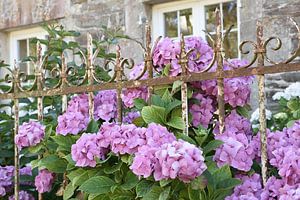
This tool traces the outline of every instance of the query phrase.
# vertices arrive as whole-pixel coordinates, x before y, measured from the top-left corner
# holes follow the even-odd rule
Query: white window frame
[[[152,36],[155,40],[160,36],[164,36],[165,30],[164,17],[164,13],[191,8],[192,8],[193,18],[192,17],[193,31],[193,35],[203,37],[201,38],[206,39],[205,34],[203,31],[205,28],[205,6],[222,3],[229,2],[233,0],[185,0],[181,1],[176,1],[167,3],[157,4],[152,7],[152,25],[153,29]],[[241,5],[240,0],[237,0],[237,24],[238,40],[238,44],[240,44],[240,9]],[[240,51],[239,56],[240,58]]]
[[[15,60],[18,61],[20,60],[19,55],[19,48],[18,41],[21,40],[25,40],[31,38],[46,39],[46,37],[48,34],[46,30],[45,30],[41,27],[33,27],[35,28],[30,28],[14,31],[10,32],[9,35],[9,50],[10,66],[13,67],[14,65]],[[41,50],[44,51],[44,49]]]

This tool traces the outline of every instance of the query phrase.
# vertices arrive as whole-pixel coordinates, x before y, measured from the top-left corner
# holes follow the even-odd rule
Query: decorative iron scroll
[[[116,59],[105,61],[102,67],[106,70],[113,68],[111,80],[105,82],[97,78],[94,63],[101,50],[93,45],[93,40],[91,35],[87,33],[87,50],[86,52],[79,48],[77,50],[84,66],[84,75],[80,76],[77,70],[71,66],[67,66],[65,59],[66,52],[62,52],[61,59],[61,65],[54,66],[49,73],[45,68],[45,63],[48,57],[47,55],[42,55],[41,44],[37,43],[37,60],[32,60],[35,67],[34,77],[30,87],[26,83],[29,77],[20,70],[17,63],[12,67],[4,67],[8,73],[5,77],[5,81],[9,89],[0,93],[0,99],[9,99],[14,100],[15,132],[15,136],[18,132],[19,118],[19,98],[35,97],[38,98],[38,119],[43,120],[42,111],[43,109],[42,98],[46,96],[62,95],[63,111],[65,111],[67,106],[67,95],[77,93],[88,92],[89,102],[89,115],[92,120],[93,116],[93,106],[94,96],[93,92],[101,90],[115,89],[117,92],[117,104],[118,122],[122,123],[122,108],[121,93],[123,88],[131,88],[144,86],[147,87],[150,95],[153,93],[153,87],[159,85],[174,83],[176,81],[182,81],[181,87],[182,95],[182,115],[185,125],[184,134],[188,134],[189,125],[188,120],[187,86],[188,82],[204,80],[217,79],[218,89],[218,110],[220,129],[221,134],[225,130],[224,120],[225,116],[224,105],[224,79],[229,78],[243,76],[258,75],[259,79],[259,90],[260,126],[262,150],[261,155],[263,184],[266,184],[267,172],[266,133],[265,100],[264,74],[268,74],[284,72],[296,71],[300,70],[300,63],[291,63],[300,54],[300,29],[295,20],[290,19],[298,32],[298,45],[289,58],[280,62],[276,62],[271,59],[267,52],[272,41],[276,41],[276,45],[269,48],[274,51],[278,51],[282,46],[281,39],[277,37],[263,38],[263,29],[262,24],[258,21],[256,35],[257,41],[242,41],[239,47],[240,53],[244,55],[252,53],[252,57],[246,65],[238,69],[228,70],[224,70],[224,62],[231,64],[230,60],[225,57],[223,46],[224,37],[221,28],[221,19],[219,10],[216,10],[216,36],[215,40],[208,32],[207,34],[213,45],[214,53],[210,63],[202,70],[196,73],[188,70],[188,60],[192,52],[197,54],[195,60],[199,59],[199,53],[194,49],[186,51],[184,37],[181,35],[181,51],[178,57],[182,72],[179,76],[171,77],[154,77],[154,72],[156,69],[153,65],[153,52],[159,42],[160,38],[154,41],[153,46],[151,46],[151,32],[149,24],[146,27],[146,38],[145,47],[140,43],[144,52],[144,68],[135,80],[130,80],[124,72],[124,68],[132,69],[134,65],[133,59],[123,58],[121,54],[121,50],[120,46],[116,46]],[[15,146],[15,196],[18,200],[19,182],[18,170],[19,156],[18,149]],[[48,87],[45,81],[46,72],[48,76],[58,80],[54,87]],[[79,76],[78,81],[70,81],[70,77]],[[244,49],[246,45],[252,46],[252,52]],[[215,72],[210,71],[215,65],[217,69]],[[273,66],[264,66],[265,62]],[[148,72],[148,78],[142,78]],[[230,29],[224,35],[230,34]]]

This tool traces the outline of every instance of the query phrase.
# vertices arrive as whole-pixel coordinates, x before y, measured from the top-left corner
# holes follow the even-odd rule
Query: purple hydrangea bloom
[[[273,166],[277,168],[279,174],[282,178],[284,182],[290,185],[300,184],[300,152],[299,150],[300,146],[299,139],[296,135],[299,133],[300,129],[299,121],[296,121],[293,126],[289,128],[285,128],[281,131],[270,132],[270,130],[267,130],[267,146],[269,163]],[[256,153],[257,157],[260,157],[260,134],[257,134],[254,138],[253,143]]]
[[[123,119],[123,123],[128,124],[134,123],[133,122],[136,118],[140,117],[140,113],[137,111],[132,111],[127,113],[126,113],[125,117]]]
[[[47,192],[51,191],[53,182],[54,182],[55,176],[55,174],[45,169],[38,172],[40,173],[35,177],[35,185],[38,192],[41,193]]]
[[[264,189],[263,190],[261,194],[261,200],[277,200],[277,196],[278,198],[280,195],[280,188],[282,188],[284,184],[283,180],[279,179],[277,179],[273,176],[269,178]]]
[[[228,78],[224,79],[224,101],[232,106],[232,107],[243,106],[249,103],[250,99],[251,87],[254,77],[253,76],[250,76],[246,77]],[[217,89],[217,81],[215,80],[207,80],[203,81],[197,82],[192,83],[193,86],[200,89],[207,95],[211,95],[217,97],[218,92]],[[243,60],[233,59],[228,63],[224,63],[224,70],[229,70],[237,68],[239,68],[246,65],[247,61]],[[215,67],[211,69],[211,71],[215,71],[217,67]]]
[[[97,143],[100,147],[105,148],[109,148],[113,139],[113,136],[119,133],[121,130],[120,126],[114,123],[110,123],[106,122],[104,123],[103,123],[99,130],[97,134]]]
[[[173,179],[178,178],[182,181],[187,183],[194,179],[198,176],[202,174],[207,168],[204,162],[204,158],[203,158],[201,150],[195,146],[189,143],[188,143],[181,140],[177,141],[173,141],[172,143],[167,143],[163,145],[155,154],[158,161],[159,166],[154,171],[154,176],[155,180],[169,179]]]
[[[234,188],[234,191],[232,195],[226,197],[225,200],[253,200],[260,200],[260,196],[262,188],[260,175],[258,174],[254,174],[251,176],[243,176],[239,175],[235,178],[239,178],[242,182],[242,184]]]
[[[91,167],[95,167],[96,165],[96,158],[101,159],[103,159],[105,154],[105,150],[98,145],[98,138],[97,134],[92,134],[84,133],[77,141],[76,143],[72,145],[71,150],[72,159],[76,162],[76,166],[81,167],[87,167],[87,166]]]
[[[25,191],[20,191],[19,194],[19,200],[35,200],[33,196],[29,193]],[[15,199],[14,195],[13,195],[9,197],[9,200],[15,200]]]
[[[128,124],[130,125],[121,125],[120,127],[120,131],[116,132],[113,133],[115,134],[111,136],[111,151],[117,154],[132,154],[137,152],[139,146],[143,146],[146,142],[145,139],[145,135],[146,129],[144,128],[138,128],[134,125],[132,124]]]
[[[195,49],[195,51],[191,53],[189,58],[188,65],[189,68],[187,69],[191,72],[198,72],[203,70],[208,66],[211,61],[213,57],[213,50],[208,44],[208,43],[201,38],[199,37],[188,37],[184,39],[185,41],[185,50],[188,51],[191,49]]]
[[[158,149],[157,147],[152,147],[147,145],[143,145],[145,146],[140,147],[133,160],[133,162],[130,168],[135,175],[144,177],[145,178],[151,176],[154,170],[154,168],[157,168],[158,162],[157,157],[156,159],[155,154]]]
[[[147,87],[139,87],[135,88],[129,88],[123,89],[121,96],[122,100],[124,104],[127,108],[131,108],[134,107],[134,99],[139,98],[141,98],[147,101],[149,97],[149,95]],[[130,80],[134,80],[138,78],[140,76],[144,69],[144,63],[142,63],[140,64],[135,66],[132,70],[129,75]],[[148,77],[148,73],[146,70],[146,73],[139,79],[141,80],[145,79]]]
[[[148,100],[149,96],[148,90],[147,87],[140,87],[138,88],[129,88],[123,89],[121,96],[122,100],[124,104],[127,108],[131,108],[134,107],[134,99],[140,98],[145,100],[146,101]]]
[[[203,94],[199,93],[194,93],[193,96],[193,98],[197,100],[199,102],[191,104],[189,108],[190,112],[192,115],[192,122],[193,126],[197,127],[200,125],[201,125],[205,128],[207,128],[210,123],[213,116],[214,111],[215,111],[213,99],[209,97],[205,97]]]
[[[73,97],[68,103],[67,112],[71,112],[73,113],[80,112],[84,115],[88,115],[88,107],[89,109],[88,102],[88,95],[84,93]]]
[[[151,122],[148,126],[146,133],[146,144],[152,147],[160,147],[164,144],[166,143],[170,143],[176,140],[176,138],[173,133],[170,133],[167,129],[167,128],[158,124],[152,123]]]
[[[67,112],[58,117],[58,124],[56,128],[56,133],[59,134],[64,135],[71,134],[76,135],[87,128],[89,122],[89,118],[85,115],[84,115],[80,112]]]
[[[144,62],[141,63],[134,66],[134,67],[129,74],[129,76],[130,80],[134,80],[138,78],[142,73],[143,72],[145,65],[144,67]],[[148,71],[146,71],[142,77],[139,79],[143,80],[148,78]]]
[[[169,73],[171,76],[175,76],[179,74],[181,71],[181,67],[178,63],[178,59],[177,57],[180,53],[180,45],[178,42],[174,42],[174,41],[167,37],[166,37],[158,44],[153,53],[153,63],[157,68],[160,72],[166,65],[170,64],[171,65]]]
[[[95,109],[94,113],[94,116],[96,120],[101,119],[105,121],[108,121],[115,118],[117,114],[117,96],[116,91],[112,90],[104,90],[104,91],[97,92],[99,93],[95,96],[94,103],[95,103],[94,107]]]
[[[160,71],[169,64],[171,64],[169,74],[172,76],[176,76],[180,74],[182,70],[180,65],[178,61],[178,57],[180,54],[180,41],[175,42],[169,38],[164,38],[157,46],[154,51],[153,58],[153,62],[159,71]],[[192,49],[196,50],[190,54],[188,64],[189,68],[187,69],[191,72],[198,72],[204,70],[208,65],[211,61],[213,56],[213,50],[202,38],[198,37],[189,37],[184,39],[185,41],[185,50],[188,51]]]
[[[14,166],[3,166],[5,167],[0,166],[0,186],[2,186],[3,187],[12,185],[12,178],[14,174]]]
[[[19,128],[18,135],[16,135],[15,140],[15,144],[19,147],[17,148],[22,149],[23,147],[27,147],[34,146],[41,142],[43,140],[45,133],[45,126],[44,126],[38,122],[30,120],[28,123],[23,123]]]
[[[253,159],[255,158],[255,152],[253,148],[251,143],[252,137],[250,137],[251,133],[251,125],[249,121],[241,116],[237,115],[235,111],[232,111],[230,115],[225,118],[225,129],[224,133],[215,135],[215,138],[224,142],[220,147],[216,149],[216,152],[214,156],[214,159],[219,167],[227,164],[233,167],[242,171],[249,171],[253,163]],[[219,132],[216,127],[215,133]]]

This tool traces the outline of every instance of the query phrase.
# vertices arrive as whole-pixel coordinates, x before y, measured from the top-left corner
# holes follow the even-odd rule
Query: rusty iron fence
[[[96,91],[113,89],[117,91],[117,122],[122,123],[122,107],[121,92],[123,88],[148,87],[149,93],[153,93],[153,88],[160,85],[171,84],[177,81],[182,81],[181,87],[182,109],[182,117],[185,124],[184,134],[188,134],[188,113],[187,90],[187,83],[195,81],[217,79],[218,96],[217,96],[220,133],[224,131],[225,106],[224,105],[224,78],[258,75],[259,101],[259,114],[261,145],[261,160],[263,185],[266,185],[267,175],[267,154],[266,131],[265,96],[265,75],[270,74],[295,71],[300,71],[300,63],[293,62],[300,52],[300,29],[296,22],[292,19],[291,20],[298,32],[298,48],[292,52],[290,57],[283,61],[279,62],[274,61],[267,55],[267,49],[269,49],[271,42],[276,42],[275,46],[270,49],[276,51],[281,48],[282,43],[279,37],[270,37],[264,40],[262,23],[258,21],[256,32],[256,41],[242,41],[239,47],[240,53],[244,55],[248,54],[253,56],[247,65],[237,69],[229,70],[224,70],[223,66],[224,60],[228,60],[225,56],[223,45],[224,37],[221,28],[221,21],[220,12],[216,9],[216,33],[215,38],[208,34],[207,35],[212,42],[214,52],[212,61],[202,72],[192,73],[188,71],[188,59],[190,54],[196,50],[185,51],[184,37],[181,35],[181,52],[178,57],[182,70],[181,75],[173,77],[153,77],[154,68],[152,62],[153,51],[158,43],[159,39],[152,43],[150,26],[146,26],[146,44],[144,48],[144,69],[136,80],[129,80],[124,72],[125,67],[130,68],[134,65],[132,59],[123,58],[119,45],[116,49],[116,60],[105,63],[105,69],[109,65],[113,65],[114,69],[112,77],[108,82],[101,81],[96,77],[94,63],[100,49],[94,48],[92,36],[87,33],[87,53],[80,51],[85,67],[85,73],[80,82],[74,84],[69,81],[67,77],[72,76],[71,69],[66,65],[64,52],[61,56],[62,61],[61,66],[52,69],[58,74],[59,80],[55,87],[48,88],[45,84],[45,74],[44,65],[46,57],[42,55],[42,49],[39,43],[37,45],[37,59],[34,65],[35,71],[33,84],[31,88],[25,88],[22,84],[26,78],[26,74],[22,73],[16,63],[12,68],[6,68],[10,73],[4,77],[10,88],[8,91],[0,93],[0,100],[9,99],[14,101],[14,136],[18,134],[19,120],[19,99],[32,97],[37,98],[38,120],[43,120],[43,97],[58,95],[62,97],[62,113],[67,109],[67,95],[72,94],[88,92],[89,106],[89,115],[91,120],[94,117],[93,110],[94,92]],[[15,199],[19,200],[19,151],[15,144],[14,150],[15,152],[15,176],[14,185]],[[252,46],[252,52],[245,50],[246,45]],[[213,66],[217,66],[216,72],[208,72]],[[147,79],[140,79],[146,72],[149,75]],[[38,199],[42,199],[41,194]]]

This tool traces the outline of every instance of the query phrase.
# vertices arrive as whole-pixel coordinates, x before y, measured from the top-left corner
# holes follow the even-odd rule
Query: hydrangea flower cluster
[[[178,177],[181,181],[185,182],[189,182],[194,179],[201,174],[207,169],[206,165],[204,163],[204,159],[202,155],[202,151],[198,148],[191,144],[183,141],[184,140],[174,141],[171,143],[167,143],[163,144],[161,148],[155,153],[158,163],[160,170],[156,169],[155,172],[155,180],[169,179],[168,178],[174,179]]]
[[[35,185],[38,192],[41,193],[47,192],[51,191],[53,182],[54,182],[55,176],[55,174],[54,174],[49,171],[45,169],[38,172],[40,173],[35,177]]]
[[[123,89],[121,96],[122,100],[124,104],[127,108],[131,108],[134,107],[134,99],[139,98],[141,98],[147,101],[149,97],[149,95],[147,87],[140,87],[136,88],[129,88]],[[138,78],[142,73],[144,69],[144,63],[142,63],[137,65],[132,69],[132,70],[129,75],[129,79],[132,80],[134,80]],[[148,76],[148,72],[147,72],[139,79],[141,80],[146,79]]]
[[[275,167],[279,170],[278,172],[281,177],[288,185],[292,186],[300,183],[300,137],[299,139],[300,131],[300,121],[296,121],[292,127],[283,129],[282,131],[270,132],[268,129],[267,133],[268,153],[268,158],[271,165]],[[260,154],[260,134],[257,134],[254,139],[255,144],[252,146],[256,146],[258,157]]]
[[[224,101],[230,105],[234,108],[238,106],[243,106],[249,103],[250,99],[251,87],[254,77],[250,76],[247,77],[229,78],[224,79]],[[195,82],[194,81],[193,86],[202,90],[205,95],[210,95],[216,98],[218,93],[217,88],[217,81],[215,80],[204,80],[206,81]],[[241,67],[246,65],[248,63],[244,60],[233,59],[228,62],[229,63],[224,63],[224,70],[229,70]],[[213,67],[210,71],[215,71],[217,67]]]
[[[205,128],[207,128],[210,123],[213,116],[213,114],[215,111],[214,100],[208,96],[209,97],[206,97],[202,94],[198,92],[197,92],[193,94],[193,98],[197,101],[199,101],[197,103],[193,102],[194,103],[189,106],[190,113],[192,114],[192,123],[194,127],[199,127],[197,126],[201,125]]]
[[[157,68],[160,71],[169,64],[170,66],[169,75],[176,76],[180,74],[182,70],[180,65],[178,61],[180,53],[180,41],[174,41],[169,38],[164,38],[157,46],[154,51],[153,56],[153,63]],[[187,69],[191,72],[199,72],[205,69],[211,61],[213,56],[213,51],[211,47],[200,37],[189,37],[185,39],[185,50],[188,51],[194,48],[194,51],[190,54],[188,64],[189,68]]]
[[[31,120],[27,123],[28,122],[24,122],[19,128],[19,129],[18,133],[15,138],[15,143],[18,147],[20,150],[25,147],[27,147],[34,146],[38,144],[43,140],[45,133],[45,126],[44,126],[38,122]]]
[[[272,100],[281,100],[279,99],[283,98],[287,100],[291,100],[289,99],[296,97],[300,97],[300,89],[299,91],[300,86],[300,82],[295,82],[297,83],[293,83],[287,87],[284,91],[275,93],[272,98],[274,99]]]
[[[154,50],[153,55],[153,63],[157,68],[157,70],[162,71],[163,68],[167,65],[171,65],[170,68],[169,73],[171,76],[175,76],[179,74],[181,70],[181,66],[178,63],[178,56],[180,53],[180,44],[167,37],[160,42]]]
[[[260,198],[261,190],[262,192],[261,178],[259,174],[254,174],[251,176],[246,176],[238,175],[236,178],[240,179],[242,182],[242,184],[235,187],[234,191],[232,195],[226,197],[225,200],[259,200]]]
[[[237,112],[233,111],[225,118],[225,129],[224,133],[220,134],[217,126],[214,131],[216,134],[214,139],[220,140],[224,142],[220,147],[216,149],[216,152],[214,156],[214,159],[219,167],[227,164],[233,167],[242,171],[249,171],[253,163],[253,158],[254,160],[256,154],[252,145],[251,129],[251,125],[249,121],[236,113]]]
[[[58,124],[56,130],[57,134],[65,135],[69,134],[76,135],[83,130],[85,130],[86,129],[89,122],[89,118],[85,115],[84,115],[80,112],[67,112],[58,117]]]
[[[130,112],[129,112],[125,115],[123,119],[123,123],[127,124],[131,124],[136,118],[140,117],[140,113],[137,111],[132,111]]]
[[[58,124],[56,130],[57,134],[65,135],[70,134],[76,135],[87,128],[89,122],[88,101],[88,94],[81,94],[76,96],[75,96],[69,101],[67,111],[62,115],[58,116]],[[101,119],[105,121],[108,121],[116,117],[117,110],[116,107],[116,92],[113,90],[104,90],[106,91],[101,91],[95,96],[94,103],[94,116],[96,120]]]
[[[280,179],[276,179],[273,175],[267,181],[265,188],[262,188],[261,182],[261,178],[259,174],[254,174],[251,176],[243,176],[239,175],[235,178],[239,178],[243,183],[240,185],[235,187],[234,192],[232,195],[226,197],[225,200],[262,200],[294,200],[300,198],[300,184],[290,185],[286,184],[284,180]]]
[[[137,127],[132,124],[125,125],[127,124],[118,125],[114,123],[104,123],[97,134],[83,134],[76,143],[71,148],[72,159],[76,162],[76,166],[85,167],[85,166],[96,167],[96,158],[101,159],[109,149],[116,154],[131,154],[135,155],[133,162],[130,168],[136,175],[141,176],[148,177],[153,173],[155,179],[158,180],[172,178],[178,178],[184,182],[188,182],[201,174],[207,169],[202,155],[202,151],[195,146],[181,140],[177,141],[175,136],[167,130],[167,128],[154,123],[149,124],[147,128]]]
[[[76,143],[72,145],[71,150],[72,159],[76,162],[76,166],[83,167],[87,167],[87,166],[91,167],[95,167],[96,166],[96,162],[95,158],[101,159],[104,158],[105,152],[105,150],[99,146],[97,141],[98,139],[97,134],[93,134],[85,133],[76,141]]]
[[[150,124],[146,133],[146,145],[140,147],[135,155],[133,162],[130,168],[137,175],[145,178],[149,177],[153,173],[154,178],[156,181],[164,179],[173,179],[177,178],[184,182],[189,182],[196,177],[200,175],[206,170],[206,166],[204,163],[204,159],[202,155],[202,151],[193,145],[181,140],[177,141],[173,134],[168,133],[165,127],[158,126],[155,124]]]
[[[22,191],[19,192],[19,200],[35,200],[35,199],[31,194],[27,192],[22,190]],[[13,195],[9,197],[9,200],[15,200],[15,196]]]
[[[58,124],[56,128],[56,133],[59,134],[64,135],[71,134],[76,135],[83,130],[86,129],[89,121],[88,116],[88,96],[85,94],[81,94],[77,96],[75,96],[70,100],[68,104],[67,111],[63,114],[58,117]]]
[[[103,91],[99,91],[94,100],[95,104],[94,107],[95,111],[94,112],[94,116],[96,120],[101,119],[105,121],[108,121],[115,118],[117,115],[117,108],[116,103],[117,105],[117,98],[116,100],[117,95],[115,90],[105,90]]]
[[[13,186],[14,168],[14,166],[0,166],[0,197],[1,197],[5,196],[8,191],[10,191]],[[31,176],[32,174],[31,167],[27,166],[27,167],[20,168],[19,172],[21,176],[22,175],[26,175]],[[21,182],[22,185],[26,185],[29,183],[23,182]]]

